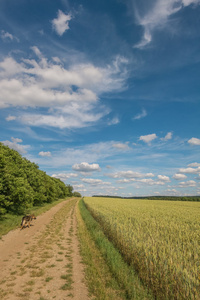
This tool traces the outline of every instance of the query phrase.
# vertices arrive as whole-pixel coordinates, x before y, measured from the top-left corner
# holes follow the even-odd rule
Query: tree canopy
[[[45,203],[49,203],[55,200],[69,196],[72,196],[73,187],[70,185],[66,185],[59,179],[51,177],[44,172],[39,169],[38,165],[30,161],[23,157],[16,151],[0,143],[0,214],[4,214],[8,212],[12,212],[18,214],[22,213],[36,205],[41,205]]]

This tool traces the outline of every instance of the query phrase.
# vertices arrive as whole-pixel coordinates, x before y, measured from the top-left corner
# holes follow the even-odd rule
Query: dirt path
[[[33,221],[33,226],[21,230],[19,229],[12,231],[2,238],[0,242],[0,299],[6,299],[13,300],[17,299],[38,300],[53,299],[62,300],[66,299],[83,300],[90,299],[88,295],[88,291],[84,283],[84,272],[79,251],[79,244],[76,234],[77,226],[75,212],[76,200],[70,200],[59,204]]]

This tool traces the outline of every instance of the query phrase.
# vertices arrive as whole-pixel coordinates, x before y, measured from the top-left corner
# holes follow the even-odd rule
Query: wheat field
[[[120,251],[127,263],[133,266],[142,281],[153,293],[157,299],[200,299],[200,263],[199,259],[200,253],[200,203],[196,202],[167,201],[161,200],[144,200],[90,197],[85,197],[84,201],[88,209],[93,216],[101,225],[106,235]]]

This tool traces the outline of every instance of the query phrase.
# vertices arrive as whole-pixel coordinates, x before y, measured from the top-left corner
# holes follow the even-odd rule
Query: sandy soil
[[[76,233],[77,229],[77,223],[75,213],[75,207],[78,203],[74,200],[68,200],[57,205],[42,215],[32,222],[32,226],[29,228],[13,230],[3,237],[0,241],[0,299],[8,299],[12,300],[19,299],[35,299],[39,300],[52,299],[56,299],[60,300],[65,299],[85,300],[89,299],[87,287],[84,282],[84,271],[79,252],[79,244]]]

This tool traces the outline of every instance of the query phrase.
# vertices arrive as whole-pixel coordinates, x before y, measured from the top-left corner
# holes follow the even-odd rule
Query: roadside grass
[[[142,284],[132,267],[125,262],[119,252],[109,240],[105,236],[100,226],[94,219],[86,208],[82,198],[79,202],[77,211],[78,229],[78,235],[80,242],[80,250],[85,267],[86,279],[88,284],[89,292],[99,300],[111,300],[124,299],[145,300],[149,299],[153,300],[154,298]]]
[[[9,231],[20,227],[22,217],[24,216],[22,215],[6,214],[0,217],[0,238],[3,238],[1,237],[9,232]],[[34,214],[37,216],[47,211],[56,205],[68,199],[69,198],[64,198],[66,199],[62,199],[52,202],[53,203],[48,203],[41,206],[35,206],[30,210],[25,213],[28,214]]]

